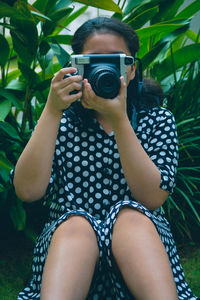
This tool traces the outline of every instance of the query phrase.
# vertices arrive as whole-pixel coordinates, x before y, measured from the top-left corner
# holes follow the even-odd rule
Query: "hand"
[[[81,98],[82,94],[81,87],[81,83],[82,77],[79,75],[71,76],[64,79],[64,75],[68,74],[72,74],[76,72],[76,68],[72,67],[68,68],[64,68],[59,71],[54,77],[51,82],[51,85],[49,94],[47,102],[47,107],[52,111],[55,113],[62,113],[63,110],[68,108],[71,104]],[[69,94],[74,90],[80,91],[76,94]]]
[[[119,93],[116,98],[112,99],[107,99],[97,96],[92,89],[91,85],[90,84],[87,79],[83,79],[83,97],[82,95],[81,101],[82,105],[86,108],[95,110],[95,111],[103,116],[107,119],[112,123],[117,121],[120,119],[118,118],[123,118],[127,116],[126,109],[126,85],[122,76],[120,79],[121,83],[121,87]]]

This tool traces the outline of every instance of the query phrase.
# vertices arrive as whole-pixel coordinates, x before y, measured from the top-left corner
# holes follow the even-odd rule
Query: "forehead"
[[[124,39],[124,38],[119,35],[112,33],[94,33],[88,37],[84,44],[83,50],[83,54],[97,53],[101,54],[118,53],[124,53],[128,55],[130,55],[130,51]]]

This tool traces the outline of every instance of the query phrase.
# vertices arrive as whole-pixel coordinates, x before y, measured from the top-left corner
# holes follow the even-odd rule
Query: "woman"
[[[14,175],[14,183],[17,195],[24,201],[35,201],[44,197],[46,203],[50,205],[49,219],[39,237],[34,251],[33,268],[33,278],[29,286],[19,294],[18,299],[66,300],[73,299],[133,299],[158,300],[196,299],[186,284],[182,270],[168,223],[161,213],[160,208],[174,187],[178,150],[176,128],[172,114],[154,103],[145,107],[143,99],[137,95],[137,79],[135,66],[127,66],[127,88],[123,77],[120,78],[121,86],[118,96],[111,100],[101,98],[95,95],[88,80],[76,75],[63,79],[66,74],[74,74],[77,70],[73,67],[61,69],[53,78],[47,102],[33,134],[17,163]],[[86,22],[76,32],[72,41],[72,48],[75,54],[103,54],[124,53],[135,57],[139,47],[138,37],[130,27],[114,19],[99,17]],[[132,129],[131,123],[132,119],[137,121]],[[73,89],[78,91],[72,94]]]

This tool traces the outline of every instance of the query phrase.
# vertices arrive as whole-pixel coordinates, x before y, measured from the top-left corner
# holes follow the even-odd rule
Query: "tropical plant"
[[[72,35],[68,29],[69,25],[80,18],[86,11],[89,5],[98,9],[103,8],[135,29],[140,39],[140,49],[138,56],[142,60],[144,75],[156,78],[164,87],[167,97],[167,107],[175,113],[179,135],[180,161],[178,173],[178,184],[174,194],[169,198],[164,207],[172,223],[176,224],[181,232],[189,234],[192,230],[191,224],[199,227],[199,173],[198,156],[200,146],[199,135],[200,96],[199,91],[199,68],[200,46],[199,33],[193,32],[190,27],[191,20],[196,13],[200,11],[200,0],[193,1],[183,9],[184,0],[173,1],[163,0],[123,0],[119,1],[107,0],[82,0],[78,1],[62,0],[38,0],[34,1],[20,0],[0,0],[0,26],[1,30],[0,39],[0,65],[1,71],[0,90],[0,206],[2,211],[8,211],[15,227],[21,230],[26,228],[26,213],[20,200],[15,195],[13,190],[9,184],[9,175],[25,145],[40,115],[45,104],[52,76],[58,70],[68,61],[70,54],[66,49],[66,45],[69,45]],[[77,9],[75,2],[82,4]]]

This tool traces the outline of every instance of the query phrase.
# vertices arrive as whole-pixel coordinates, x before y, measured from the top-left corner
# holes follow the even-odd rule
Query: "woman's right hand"
[[[76,68],[72,67],[68,67],[70,68],[64,68],[59,71],[53,78],[51,82],[50,90],[47,102],[47,107],[52,111],[55,113],[61,113],[66,109],[74,102],[81,98],[82,95],[81,86],[82,77],[79,75],[75,75],[65,78],[63,77],[67,74],[72,74],[76,72]],[[69,94],[74,90],[80,91],[78,93],[74,94]]]

